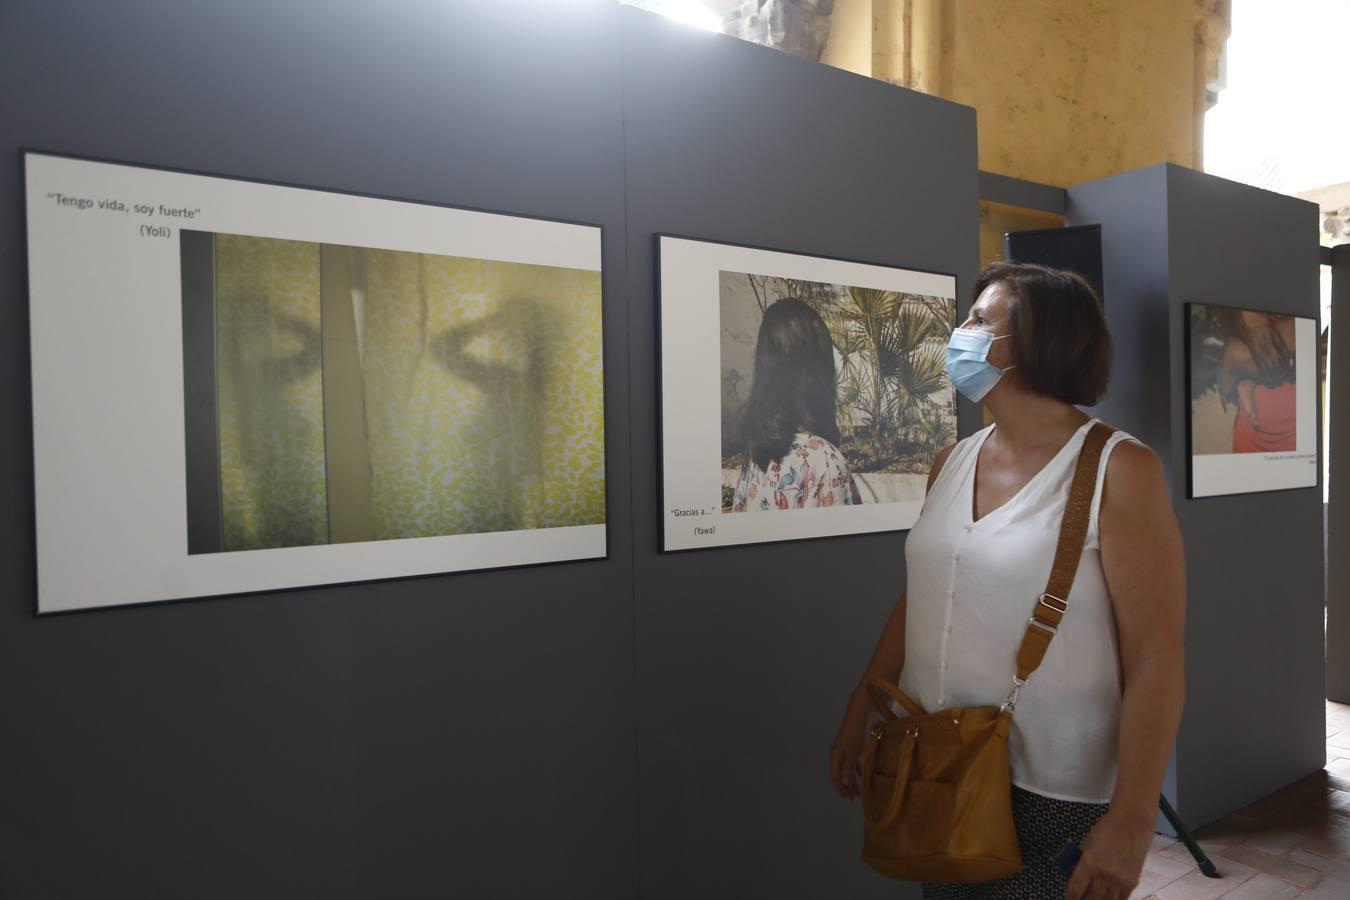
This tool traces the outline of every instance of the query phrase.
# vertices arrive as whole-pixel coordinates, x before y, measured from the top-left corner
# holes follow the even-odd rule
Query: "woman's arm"
[[[1082,861],[1072,877],[1066,897],[1075,900],[1102,886],[1127,893],[1136,885],[1159,813],[1159,797],[1176,737],[1184,701],[1185,566],[1182,539],[1169,497],[1162,463],[1152,450],[1132,442],[1122,442],[1114,449],[1107,468],[1099,520],[1101,560],[1117,626],[1123,687],[1117,780],[1109,811],[1084,840]]]
[[[867,677],[875,675],[893,682],[898,681],[904,665],[907,592],[902,592],[898,601],[888,617],[875,648],[857,685],[850,695],[841,726],[830,751],[830,778],[836,791],[843,799],[854,799],[858,794],[861,773],[859,763],[866,727],[872,713],[872,704],[865,688]],[[929,473],[926,490],[931,489],[953,445],[939,452]]]
[[[905,629],[907,593],[903,591],[882,629],[881,636],[858,684],[850,694],[841,724],[830,749],[830,780],[836,792],[842,799],[851,800],[859,795],[861,780],[861,756],[867,725],[872,716],[873,706],[864,686],[867,678],[874,674],[897,682],[904,662]]]
[[[1293,349],[1296,346],[1293,317],[1243,309],[1236,317],[1238,335],[1244,340],[1255,364],[1261,372],[1263,380],[1270,381],[1279,371],[1291,368],[1293,364]]]
[[[1249,346],[1241,337],[1229,336],[1225,342],[1216,378],[1217,386],[1221,399],[1227,403],[1235,400],[1235,388],[1241,379],[1256,379],[1261,374]]]

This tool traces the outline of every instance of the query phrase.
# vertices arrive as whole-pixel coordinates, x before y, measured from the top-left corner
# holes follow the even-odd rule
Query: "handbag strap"
[[[1017,674],[1012,692],[1004,703],[1004,708],[1014,707],[1018,690],[1039,666],[1069,605],[1067,601],[1081,558],[1097,484],[1099,464],[1105,444],[1115,429],[1101,422],[1096,422],[1090,430],[1080,451],[1063,518],[1055,555],[1045,592],[1038,598],[1017,655]]]
[[[888,829],[899,817],[909,784],[918,742],[918,728],[905,730],[902,736],[896,759],[896,772],[893,778],[893,790],[884,812],[875,809],[875,777],[878,766],[877,756],[880,751],[880,741],[870,741],[864,752],[862,805],[865,821],[875,828]]]
[[[889,700],[895,700],[912,716],[919,716],[927,714],[921,705],[899,689],[898,685],[892,683],[878,676],[867,676],[865,683],[868,694],[876,710],[887,720],[898,718],[890,707]]]

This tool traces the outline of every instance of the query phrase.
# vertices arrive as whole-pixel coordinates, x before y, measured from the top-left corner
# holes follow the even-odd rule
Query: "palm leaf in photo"
[[[925,399],[943,389],[947,383],[945,346],[930,342],[913,350],[908,356],[903,377],[906,388],[911,395]]]

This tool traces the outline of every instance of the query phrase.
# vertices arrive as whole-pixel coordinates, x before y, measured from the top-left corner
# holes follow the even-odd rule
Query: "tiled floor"
[[[1284,900],[1291,897],[1307,900],[1350,900],[1350,705],[1327,702],[1327,768],[1195,831],[1194,836],[1223,877],[1215,879],[1204,877],[1181,841],[1158,835],[1146,861],[1141,880],[1130,899],[1183,900],[1208,900],[1222,897],[1231,900]]]

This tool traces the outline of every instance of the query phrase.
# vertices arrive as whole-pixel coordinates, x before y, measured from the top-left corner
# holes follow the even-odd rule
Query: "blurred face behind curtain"
[[[600,273],[390,251],[367,251],[363,361],[374,485],[376,535],[381,539],[596,523],[604,520],[602,383],[600,367]]]
[[[319,244],[221,234],[216,236],[216,371],[219,430],[223,550],[238,550],[319,544],[328,542],[320,324]]]

